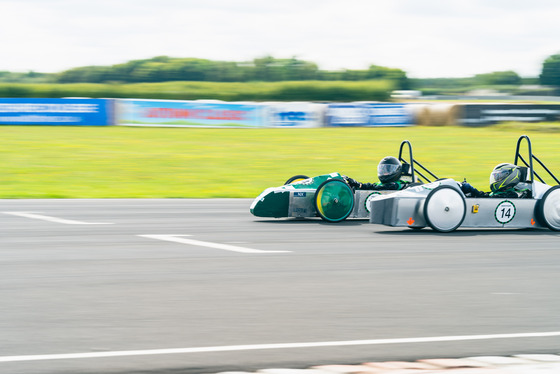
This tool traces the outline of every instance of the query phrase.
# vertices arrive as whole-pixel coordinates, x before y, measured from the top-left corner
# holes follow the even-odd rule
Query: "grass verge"
[[[508,125],[480,128],[448,127],[283,129],[205,129],[183,128],[1,126],[2,140],[0,148],[0,198],[144,198],[167,197],[207,198],[224,197],[254,197],[267,187],[280,185],[291,176],[297,174],[315,175],[338,171],[360,181],[375,181],[377,162],[386,155],[397,155],[400,142],[406,138],[412,142],[415,158],[441,177],[466,178],[479,189],[488,190],[488,177],[493,167],[500,162],[513,162],[516,140],[525,133],[531,137],[534,153],[554,171],[560,175],[560,131],[543,131],[540,125]]]

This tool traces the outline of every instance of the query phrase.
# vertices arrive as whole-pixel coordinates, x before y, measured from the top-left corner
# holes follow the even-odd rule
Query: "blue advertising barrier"
[[[29,98],[0,98],[0,125],[50,125],[93,126],[105,126],[113,124],[113,109],[112,101],[107,99],[59,99]]]
[[[326,109],[325,124],[327,126],[345,127],[354,126],[372,127],[383,126],[409,126],[413,125],[413,119],[411,111],[409,111],[406,104],[388,103],[347,103],[343,104],[329,104]]]
[[[138,126],[196,127],[263,127],[262,114],[263,106],[256,103],[239,103],[192,101],[150,100],[118,100],[118,116],[117,123],[121,125]]]
[[[323,104],[304,102],[271,102],[267,103],[263,103],[264,109],[264,127],[274,127],[283,128],[287,127],[298,128],[309,128],[322,126],[324,108],[327,106]]]
[[[368,126],[369,122],[369,117],[367,108],[365,104],[347,103],[343,103],[339,104],[328,104],[325,115],[325,126],[340,126],[344,127],[348,126]]]

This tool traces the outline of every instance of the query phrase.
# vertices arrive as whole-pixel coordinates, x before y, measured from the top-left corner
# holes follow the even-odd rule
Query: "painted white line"
[[[496,292],[491,294],[496,295],[519,295],[519,293],[515,293],[503,292]]]
[[[0,362],[36,361],[44,360],[74,359],[148,355],[179,354],[236,351],[299,348],[308,348],[342,346],[371,345],[422,343],[453,341],[528,338],[549,337],[560,336],[560,331],[554,332],[520,333],[507,334],[479,335],[448,336],[408,338],[341,341],[297,343],[261,344],[205,347],[139,350],[117,351],[58,354],[25,355],[17,356],[0,356]]]
[[[101,225],[114,224],[112,223],[107,223],[87,222],[72,220],[65,219],[49,216],[38,214],[34,212],[2,212],[2,213],[10,215],[18,216],[27,218],[36,219],[52,222],[65,224],[80,225]]]
[[[243,253],[288,253],[292,251],[267,251],[249,248],[217,243],[207,242],[183,238],[190,235],[139,235],[137,236],[148,238],[179,243],[197,246],[219,249],[236,252]]]

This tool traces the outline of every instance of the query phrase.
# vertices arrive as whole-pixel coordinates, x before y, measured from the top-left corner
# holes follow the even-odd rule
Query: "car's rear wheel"
[[[290,184],[292,183],[301,181],[309,178],[308,176],[304,175],[295,175],[287,180],[284,184],[285,185]]]
[[[424,217],[429,226],[436,231],[441,232],[451,232],[458,228],[462,223],[466,215],[466,202],[464,196],[456,189],[448,185],[444,185],[436,188],[429,193],[424,204]]]
[[[338,179],[332,179],[324,182],[317,188],[315,195],[315,207],[318,214],[323,220],[330,222],[339,222],[347,218],[351,213],[354,207],[354,194],[349,185],[342,180]]]
[[[544,194],[542,198],[538,203],[536,208],[537,218],[541,224],[541,225],[545,226],[554,231],[560,231],[560,185],[551,188]]]

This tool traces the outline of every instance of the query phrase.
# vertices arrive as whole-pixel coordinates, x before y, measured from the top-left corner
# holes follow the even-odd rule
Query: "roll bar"
[[[532,147],[530,139],[527,135],[522,135],[517,142],[514,164],[519,166],[517,161],[520,160],[525,166],[529,168],[530,176],[530,182],[533,183],[534,181],[534,177],[536,176],[540,182],[545,183],[543,179],[534,171],[533,164],[533,160],[537,161],[546,172],[555,180],[558,185],[560,182],[552,172],[547,168],[543,162],[532,153]],[[523,140],[526,140],[528,148],[529,162],[526,161],[520,153],[520,146]]]
[[[416,160],[413,157],[412,147],[410,142],[407,140],[403,140],[400,145],[399,152],[398,160],[402,162],[403,166],[408,165],[410,172],[412,176],[412,181],[415,182],[415,172],[428,182],[432,181],[421,172],[429,173],[435,180],[439,178]],[[409,151],[409,162],[403,158],[403,149],[407,144]],[[421,171],[417,169],[416,166],[420,167],[423,170]]]

